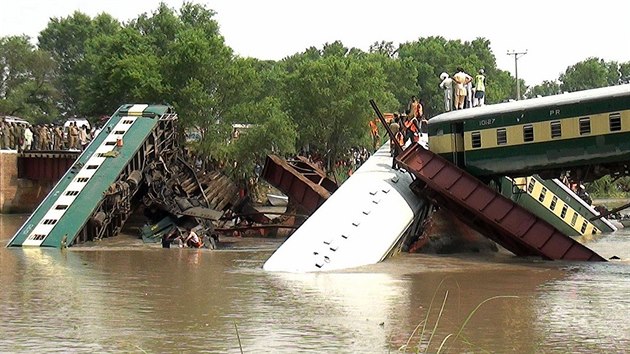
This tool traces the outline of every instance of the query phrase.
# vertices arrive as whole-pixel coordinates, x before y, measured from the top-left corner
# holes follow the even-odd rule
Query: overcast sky
[[[357,47],[366,51],[374,41],[393,41],[395,45],[422,37],[439,35],[449,39],[472,40],[480,36],[489,39],[499,67],[514,74],[514,57],[505,53],[512,50],[529,52],[518,60],[518,75],[530,85],[557,78],[567,67],[592,56],[623,62],[630,61],[630,47],[627,43],[630,32],[627,17],[630,12],[630,1],[601,0],[593,2],[583,2],[559,0],[499,1],[473,0],[427,1],[397,0],[381,1],[322,0],[312,1],[288,0],[194,0],[216,11],[221,33],[230,47],[239,55],[278,60],[312,46],[321,48],[324,43],[340,40],[348,47]],[[26,34],[34,38],[46,26],[50,17],[67,17],[77,10],[93,16],[104,11],[123,22],[145,12],[151,13],[157,9],[160,0],[3,0],[0,13],[0,36]],[[181,8],[182,0],[163,0],[166,4],[177,9]]]

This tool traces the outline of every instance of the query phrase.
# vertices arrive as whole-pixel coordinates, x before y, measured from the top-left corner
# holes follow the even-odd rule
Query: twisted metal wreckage
[[[201,172],[184,159],[177,142],[176,126],[172,126],[173,131],[163,137],[167,140],[175,139],[174,144],[164,144],[170,148],[163,149],[158,158],[148,161],[141,174],[131,174],[128,179],[128,183],[123,182],[113,185],[113,193],[108,196],[114,199],[108,204],[117,206],[123,214],[131,211],[131,200],[129,191],[136,191],[143,181],[143,187],[138,195],[141,200],[147,215],[158,222],[151,225],[146,225],[141,229],[142,237],[145,242],[160,242],[165,248],[183,238],[188,230],[195,230],[199,235],[205,248],[215,249],[219,240],[219,234],[255,230],[297,227],[291,224],[273,224],[278,218],[271,219],[265,215],[275,214],[290,216],[294,214],[268,212],[264,214],[252,207],[250,196],[241,197],[239,188],[228,176],[219,171]],[[126,201],[121,204],[119,199]]]
[[[271,219],[254,209],[248,196],[242,196],[238,187],[229,177],[218,171],[198,171],[186,161],[177,124],[178,116],[170,106],[158,105],[128,104],[120,107],[105,125],[102,131],[81,154],[7,245],[11,247],[66,247],[85,242],[97,240],[117,235],[134,212],[142,208],[154,224],[143,227],[143,239],[158,242],[161,236],[169,237],[194,227],[207,239],[206,247],[215,247],[219,233],[237,230],[256,229],[293,228],[293,225],[273,225]]]

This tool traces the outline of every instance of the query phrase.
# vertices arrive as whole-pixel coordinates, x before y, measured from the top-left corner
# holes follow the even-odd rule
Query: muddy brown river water
[[[403,351],[437,352],[462,353],[621,353],[630,351],[630,229],[585,241],[587,245],[605,257],[618,256],[622,260],[605,263],[548,262],[532,259],[518,259],[508,253],[437,255],[402,254],[380,264],[335,273],[305,274],[267,273],[260,268],[281,240],[236,241],[226,250],[163,249],[126,238],[61,251],[56,249],[0,249],[0,352],[100,352],[151,353],[187,352],[236,353],[272,353],[318,352],[329,353],[383,353]],[[0,215],[0,243],[4,246],[27,216]]]

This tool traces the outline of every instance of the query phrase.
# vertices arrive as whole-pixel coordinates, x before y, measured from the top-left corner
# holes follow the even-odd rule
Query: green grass
[[[432,343],[434,340],[439,327],[440,321],[444,312],[445,307],[449,294],[448,290],[445,293],[437,317],[434,322],[430,333],[426,332],[429,324],[429,317],[439,290],[446,279],[443,279],[435,290],[427,311],[425,318],[415,328],[404,345],[399,348],[399,351],[407,353],[409,349],[414,353],[428,353]],[[496,300],[518,298],[518,296],[500,295],[488,298],[481,302],[471,311],[468,314],[464,321],[460,324],[456,333],[450,333],[444,336],[441,341],[436,353],[443,353],[448,352],[450,345],[455,344],[458,340],[462,340],[465,344],[475,345],[462,337],[463,331],[474,316],[485,304]],[[415,335],[420,330],[416,346],[410,347]],[[460,285],[456,282],[458,289]]]

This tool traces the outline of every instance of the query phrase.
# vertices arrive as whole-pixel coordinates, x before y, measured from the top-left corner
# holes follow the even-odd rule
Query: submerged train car
[[[405,171],[391,169],[392,159],[387,142],[376,152],[313,213],[273,254],[264,264],[263,270],[279,272],[317,272],[344,269],[378,263],[393,254],[399,252],[403,245],[418,235],[425,218],[433,209],[427,199],[418,197],[409,187],[413,177]]]
[[[628,169],[626,165],[630,158],[630,85],[619,85],[552,96],[486,106],[444,113],[429,120],[429,144],[430,150],[441,155],[480,178],[488,180],[494,177],[505,176],[517,177],[538,174],[545,178],[554,178],[564,171],[570,170],[572,178],[588,181],[598,178],[606,174],[625,173]]]

